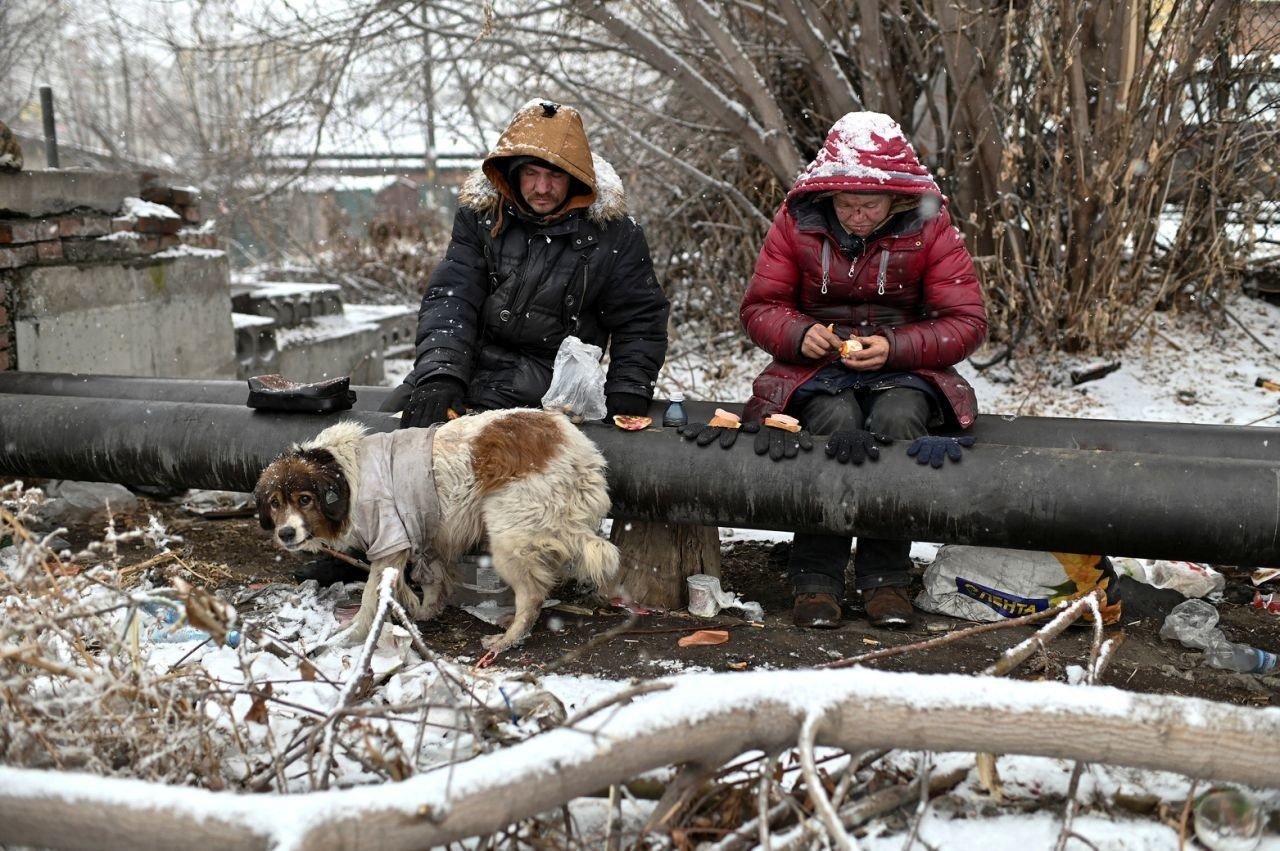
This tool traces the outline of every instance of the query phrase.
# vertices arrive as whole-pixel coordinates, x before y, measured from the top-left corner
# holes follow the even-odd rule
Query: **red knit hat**
[[[795,182],[787,197],[792,198],[800,194],[826,191],[887,193],[936,197],[941,203],[943,195],[927,168],[922,164],[896,121],[884,114],[873,112],[853,112],[845,115],[831,128],[822,149]]]

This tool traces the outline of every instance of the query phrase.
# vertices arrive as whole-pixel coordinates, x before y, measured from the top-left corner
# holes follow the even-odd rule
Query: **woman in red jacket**
[[[812,433],[844,436],[828,445],[828,455],[839,445],[857,461],[876,454],[872,433],[895,439],[917,438],[942,422],[968,428],[977,414],[973,389],[952,367],[979,347],[986,334],[985,311],[972,260],[946,210],[942,193],[895,121],[881,113],[861,112],[845,115],[831,130],[821,151],[794,184],[768,232],[740,310],[740,319],[754,343],[774,356],[772,363],[756,378],[743,420],[757,421],[779,411],[796,417]],[[833,627],[839,624],[850,537],[797,534],[793,543],[788,575],[796,597],[792,616],[799,627]],[[913,624],[915,616],[907,594],[910,541],[859,539],[854,574],[871,622],[881,626]],[[842,342],[853,337],[862,349],[841,357]]]

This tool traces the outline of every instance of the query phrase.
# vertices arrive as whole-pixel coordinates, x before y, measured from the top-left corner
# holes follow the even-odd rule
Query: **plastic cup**
[[[721,590],[718,577],[711,576],[704,574],[692,574],[686,578],[689,602],[688,607],[689,613],[695,617],[708,618],[716,616],[719,612],[720,608],[717,597]]]
[[[1266,817],[1264,811],[1253,799],[1236,789],[1215,789],[1203,794],[1196,803],[1193,812],[1196,838],[1211,851],[1251,851],[1259,845]]]

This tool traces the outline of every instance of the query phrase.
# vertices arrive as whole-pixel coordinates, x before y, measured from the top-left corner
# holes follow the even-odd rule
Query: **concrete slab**
[[[125,197],[137,196],[140,190],[139,179],[134,175],[92,170],[65,169],[59,170],[25,171],[14,173],[0,173],[0,216],[22,216],[35,218],[62,213],[81,208],[87,208],[111,215],[120,211]]]
[[[413,357],[417,326],[418,310],[417,306],[403,305],[346,304],[344,314],[352,322],[378,325],[382,336],[382,349],[385,358]]]
[[[298,327],[276,330],[277,354],[274,371],[293,381],[312,382],[344,375],[350,376],[352,384],[380,385],[384,378],[384,364],[380,329],[377,325],[352,323],[343,317],[320,317]]]
[[[14,324],[17,361],[22,370],[33,371],[201,378],[236,378],[235,339],[227,288],[228,273],[226,257],[189,256],[121,265],[32,267],[20,270],[16,284]]]

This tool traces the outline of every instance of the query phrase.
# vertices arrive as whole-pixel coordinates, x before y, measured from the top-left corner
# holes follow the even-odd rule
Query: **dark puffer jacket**
[[[419,314],[415,367],[406,382],[414,385],[439,377],[453,377],[467,384],[467,403],[477,408],[537,407],[549,386],[557,348],[569,334],[609,351],[605,393],[629,393],[649,400],[666,352],[669,303],[657,281],[642,229],[627,216],[621,183],[607,162],[588,153],[580,125],[554,127],[579,147],[567,146],[561,137],[549,142],[547,129],[535,119],[521,121],[523,109],[481,169],[471,175],[458,196],[460,204],[446,256],[432,275]],[[517,155],[535,155],[566,170],[588,194],[569,198],[564,214],[540,220],[510,196],[501,160]]]
[[[740,318],[750,338],[775,359],[756,379],[744,416],[754,420],[786,409],[795,391],[823,367],[837,360],[835,353],[815,361],[804,357],[800,350],[806,331],[815,324],[835,324],[841,337],[883,335],[891,344],[884,370],[912,373],[936,388],[945,403],[941,412],[947,420],[967,428],[977,416],[976,398],[970,385],[952,367],[979,347],[986,334],[985,310],[971,259],[945,208],[940,209],[941,195],[890,118],[871,113],[855,113],[836,125],[825,149],[800,178],[772,223],[741,306]],[[903,198],[897,212],[865,241],[833,232],[830,191],[886,192]],[[864,130],[869,115],[884,135]],[[842,252],[841,243],[857,247],[851,258]],[[912,203],[913,197],[928,197],[933,203]],[[828,268],[824,277],[824,244]]]

